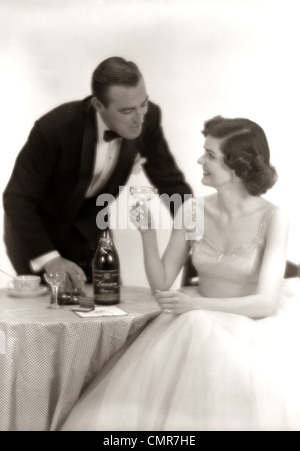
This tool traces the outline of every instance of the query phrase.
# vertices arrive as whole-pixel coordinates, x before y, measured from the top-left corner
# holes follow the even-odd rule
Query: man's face
[[[100,101],[94,98],[94,104],[97,110],[100,114],[105,124],[112,130],[116,132],[121,136],[127,139],[135,139],[140,135],[145,114],[146,114],[148,106],[148,97],[143,79],[141,79],[137,85],[132,87],[115,85],[110,87],[107,93],[108,105],[107,109]]]

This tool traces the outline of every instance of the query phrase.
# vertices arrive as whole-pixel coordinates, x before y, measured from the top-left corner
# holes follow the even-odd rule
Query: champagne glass
[[[153,187],[149,186],[131,186],[130,188],[130,192],[140,203],[143,202],[149,201],[154,197],[155,197],[157,193],[157,189]]]
[[[64,280],[65,278],[65,274],[60,272],[48,272],[44,274],[44,278],[46,282],[50,285],[52,293],[51,299],[51,303],[49,308],[56,309],[60,308],[59,307],[58,300],[58,291],[60,286]]]
[[[146,203],[152,199],[156,196],[158,192],[156,188],[149,186],[131,186],[130,189],[130,194],[135,198],[136,202],[136,206],[140,205],[141,206]],[[136,219],[139,223],[140,219],[140,215],[138,215]]]

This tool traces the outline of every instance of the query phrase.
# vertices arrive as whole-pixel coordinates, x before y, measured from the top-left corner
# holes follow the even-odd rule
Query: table
[[[8,297],[5,290],[0,290],[0,329],[2,342],[2,353],[0,344],[0,431],[51,431],[59,429],[82,392],[101,370],[104,365],[125,343],[130,336],[132,340],[145,326],[149,321],[159,314],[160,310],[148,288],[121,287],[121,302],[118,306],[128,315],[91,318],[81,318],[71,311],[72,306],[65,306],[57,310],[48,309],[50,294],[41,297],[24,299]],[[88,285],[85,292],[90,296],[92,288]]]

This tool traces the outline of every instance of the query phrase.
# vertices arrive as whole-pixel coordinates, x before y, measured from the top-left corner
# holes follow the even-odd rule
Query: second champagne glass
[[[64,280],[65,278],[65,274],[60,272],[45,272],[44,277],[45,281],[50,285],[52,293],[51,299],[51,303],[49,308],[55,309],[59,309],[58,298],[58,291],[60,286]]]

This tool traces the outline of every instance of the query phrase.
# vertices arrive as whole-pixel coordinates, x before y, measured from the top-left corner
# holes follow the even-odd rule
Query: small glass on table
[[[85,296],[84,287],[85,289],[85,284],[83,280],[77,280],[77,286],[73,287],[71,282],[69,278],[67,276],[64,281],[64,283],[61,283],[58,292],[58,302],[59,306],[78,305],[79,303],[79,297],[81,296]]]
[[[52,292],[51,301],[49,308],[53,309],[57,309],[59,308],[58,299],[58,292],[59,288],[65,279],[65,273],[59,272],[47,272],[44,274],[44,278],[46,282],[50,287]]]

